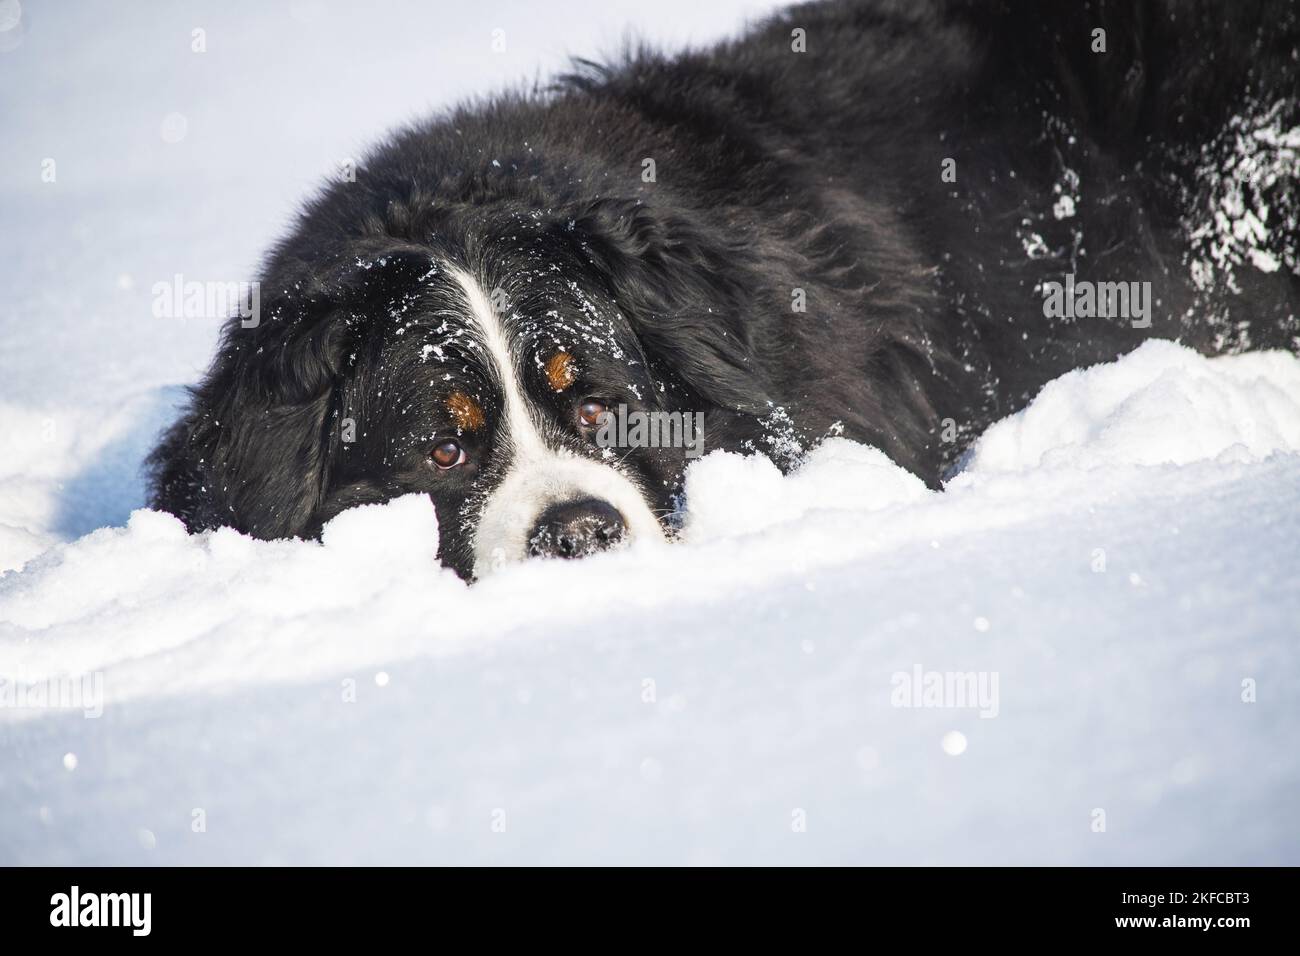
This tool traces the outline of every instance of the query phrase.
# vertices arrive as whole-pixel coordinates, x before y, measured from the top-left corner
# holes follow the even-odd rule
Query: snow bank
[[[0,400],[0,571],[16,569],[57,542],[86,533],[105,524],[121,524],[145,497],[139,467],[165,423],[172,419],[183,394],[181,389],[165,388],[128,395],[114,406],[49,404],[31,406]]]
[[[686,492],[689,508],[683,534],[687,541],[697,542],[745,535],[793,522],[816,510],[872,511],[920,500],[928,493],[923,481],[894,464],[882,451],[833,437],[817,447],[797,471],[785,476],[765,457],[716,451],[690,468]]]
[[[1281,450],[1300,450],[1300,365],[1293,355],[1281,352],[1246,353],[1210,360],[1170,342],[1150,341],[1119,362],[1073,371],[1048,384],[1029,408],[991,427],[977,443],[968,472],[1021,471],[1037,467],[1087,469],[1125,464],[1145,465],[1182,464],[1214,458],[1255,461]]]
[[[173,518],[148,511],[48,550],[0,578],[0,820],[0,862],[1009,862],[1161,863],[1300,862],[1300,838],[1286,825],[1300,767],[1287,741],[1300,732],[1294,623],[1300,615],[1300,359],[1279,352],[1208,360],[1170,343],[1151,343],[1118,362],[1062,376],[1021,413],[991,428],[944,492],[931,492],[875,449],[830,439],[785,477],[764,459],[715,451],[690,468],[684,540],[568,562],[527,562],[469,588],[436,563],[437,523],[430,503],[417,495],[341,514],[318,542],[259,542],[226,530],[190,537]],[[1,474],[0,523],[32,535],[26,550],[70,536],[50,523],[71,461],[96,445],[74,430]],[[900,703],[899,686],[926,674],[969,675],[997,688],[996,717],[960,701]],[[54,707],[52,689],[80,679],[97,707]],[[17,687],[45,690],[44,706],[16,706]],[[39,411],[7,409],[37,433]]]

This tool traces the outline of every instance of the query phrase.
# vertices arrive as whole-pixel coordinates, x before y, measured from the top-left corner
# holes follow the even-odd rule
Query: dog
[[[823,436],[840,435],[877,447],[936,487],[988,424],[1024,406],[1044,383],[1071,369],[1113,359],[1156,335],[1211,353],[1250,347],[1295,347],[1300,329],[1300,192],[1297,188],[1299,9],[1288,1],[1067,3],[870,0],[797,6],[714,48],[671,57],[636,47],[608,65],[580,60],[548,90],[507,94],[392,134],[344,180],[327,185],[265,261],[257,321],[231,318],[212,366],[151,458],[153,504],[197,531],[227,525],[259,538],[312,537],[341,510],[414,492],[431,497],[440,523],[440,559],[467,580],[531,556],[576,557],[641,540],[672,538],[681,514],[687,441],[608,441],[612,415],[676,415],[698,424],[704,448],[764,453],[786,469]]]

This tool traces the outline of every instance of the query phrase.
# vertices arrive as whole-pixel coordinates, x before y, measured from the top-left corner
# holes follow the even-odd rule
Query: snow
[[[876,450],[830,438],[785,477],[765,458],[715,451],[690,467],[684,540],[571,562],[530,562],[469,587],[436,563],[437,523],[429,500],[415,495],[341,514],[318,542],[253,540],[228,530],[190,537],[173,517],[148,511],[53,548],[0,579],[0,673],[31,688],[99,674],[103,715],[87,719],[85,705],[0,708],[7,771],[0,781],[3,856],[10,862],[1031,862],[1295,862],[1300,847],[1286,817],[1300,774],[1287,742],[1299,729],[1294,706],[1300,478],[1300,360],[1277,352],[1207,360],[1171,343],[1152,342],[1120,361],[1058,378],[1023,412],[991,428],[944,492],[931,491]],[[971,706],[896,707],[899,676],[919,671],[990,676],[999,692],[992,720]],[[1105,810],[1108,829],[1092,833],[1094,810]]]
[[[0,569],[0,739],[0,863],[966,863],[1207,864],[1300,862],[1300,837],[1290,819],[1300,786],[1297,627],[1300,593],[1300,358],[1275,352],[1207,359],[1166,341],[1051,382],[1026,410],[988,429],[942,492],[931,491],[876,449],[828,438],[787,475],[762,457],[714,451],[690,466],[683,540],[587,558],[511,566],[471,588],[436,563],[437,523],[430,502],[415,495],[341,514],[318,542],[253,540],[228,530],[190,537],[173,517],[144,510],[139,461],[211,351],[212,327],[151,317],[147,289],[176,273],[233,278],[279,228],[267,209],[310,184],[345,139],[361,141],[418,104],[399,99],[389,75],[350,74],[336,101],[318,105],[290,78],[346,38],[364,59],[393,36],[435,36],[416,7],[338,22],[292,21],[312,38],[287,62],[221,87],[181,71],[169,96],[156,97],[149,71],[59,76],[56,68],[96,49],[79,30],[90,8],[46,8],[3,63],[24,72],[26,93],[0,83],[0,109],[14,121],[0,169],[31,168],[61,139],[68,144],[56,191],[4,174],[0,242]],[[195,17],[149,10],[96,27],[114,62],[156,64],[169,30],[187,43]],[[531,47],[508,63],[513,75],[551,62],[546,30],[491,4],[453,29],[473,38],[498,23]],[[219,134],[243,123],[285,129],[260,169]],[[491,86],[492,57],[460,55],[440,68],[451,92]],[[222,53],[222,11],[203,7],[212,55],[260,64],[259,30],[240,30],[251,49]],[[631,5],[592,7],[592,35],[637,15]],[[73,95],[102,85],[118,111],[92,110]],[[666,4],[651,32],[704,14]],[[73,50],[69,60],[37,56],[49,30]],[[179,142],[158,135],[165,115],[189,117]],[[708,12],[715,36],[738,18],[734,8]],[[245,13],[281,37],[283,13]],[[393,51],[395,76],[423,47]],[[64,101],[74,120],[39,105]]]
[[[1259,460],[1274,452],[1300,448],[1300,367],[1292,355],[1277,351],[1237,354],[1209,361],[1187,349],[1156,340],[1149,342],[1120,362],[1072,372],[1047,385],[1028,409],[991,427],[976,445],[973,471],[1023,471],[1034,468],[1087,469],[1119,465],[1183,464],[1224,456],[1245,461]]]

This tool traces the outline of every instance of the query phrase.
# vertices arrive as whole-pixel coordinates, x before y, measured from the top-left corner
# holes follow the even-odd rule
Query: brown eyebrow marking
[[[458,427],[464,430],[476,430],[482,428],[485,422],[483,411],[475,401],[463,392],[457,391],[449,396],[446,402],[447,407]]]
[[[545,371],[547,379],[553,389],[557,392],[562,392],[576,381],[577,375],[575,364],[572,357],[569,353],[562,351],[552,356],[545,364]]]

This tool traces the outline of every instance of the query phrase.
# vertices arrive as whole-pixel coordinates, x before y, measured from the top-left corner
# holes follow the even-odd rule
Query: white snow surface
[[[173,517],[149,511],[54,548],[0,579],[0,674],[38,688],[61,676],[100,675],[103,710],[8,707],[0,711],[5,771],[0,781],[0,848],[12,862],[595,862],[1120,863],[1295,862],[1297,623],[1300,618],[1300,360],[1277,352],[1208,360],[1170,343],[1152,342],[1117,363],[1068,374],[1050,385],[1028,409],[988,430],[962,473],[936,493],[872,448],[830,438],[786,477],[765,459],[714,451],[688,471],[686,540],[569,562],[529,562],[469,587],[436,563],[437,523],[428,498],[412,496],[342,514],[318,542],[253,540],[228,529],[190,537]],[[896,707],[896,676],[916,669],[996,675],[995,717],[970,707]],[[940,743],[955,730],[968,744],[952,757]],[[1096,809],[1105,810],[1106,831],[1092,832]]]
[[[689,469],[684,539],[571,562],[527,562],[470,587],[436,563],[436,515],[419,495],[344,513],[317,542],[252,540],[227,529],[190,537],[173,517],[144,510],[139,462],[212,350],[212,326],[151,317],[148,288],[176,272],[233,279],[280,228],[261,201],[286,209],[343,150],[438,98],[409,78],[432,43],[449,55],[421,78],[457,94],[554,66],[562,52],[588,53],[629,19],[654,38],[702,42],[727,31],[751,5],[592,5],[581,34],[563,37],[527,9],[489,3],[451,19],[441,5],[386,5],[347,17],[304,2],[282,11],[148,4],[101,23],[92,5],[42,5],[16,47],[0,45],[0,108],[13,128],[0,145],[0,549],[0,743],[0,864],[213,863],[1300,863],[1294,804],[1300,788],[1300,358],[1277,352],[1209,359],[1157,340],[1118,361],[1061,376],[1020,413],[989,428],[943,491],[931,491],[876,449],[829,438],[786,476],[763,458],[714,451]],[[910,707],[898,694],[914,674],[969,674],[997,694],[977,707],[948,695]],[[462,52],[500,25],[519,46],[506,60]],[[320,77],[320,63],[346,49],[385,68]],[[171,110],[190,116],[186,138],[166,143],[156,127]],[[208,27],[209,61],[186,59],[194,25]],[[74,680],[92,696],[62,707],[50,695]],[[39,182],[40,158],[63,154],[57,185]],[[252,138],[275,144],[259,159],[241,148]]]

